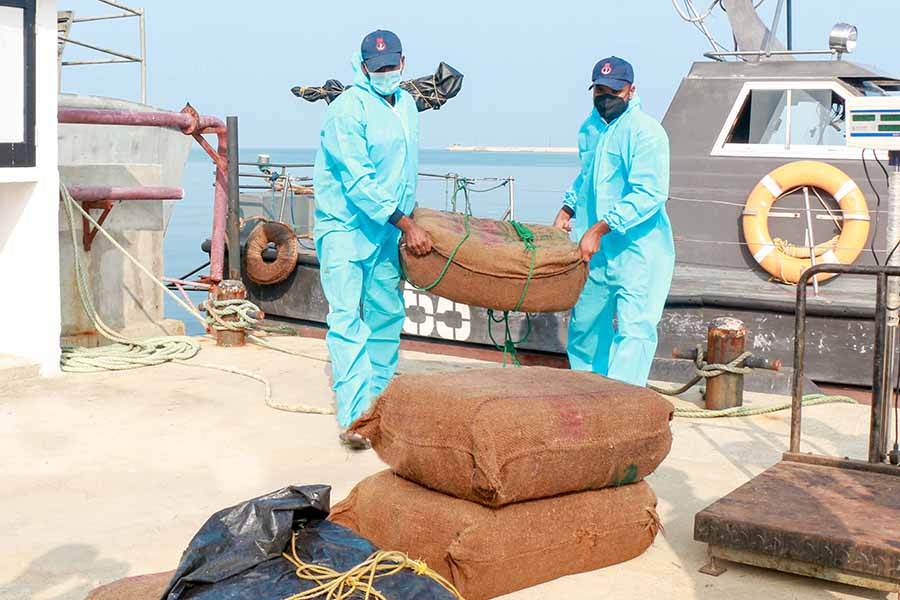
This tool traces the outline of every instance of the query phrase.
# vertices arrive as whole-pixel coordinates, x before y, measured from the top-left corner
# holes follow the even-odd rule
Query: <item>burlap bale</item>
[[[351,529],[381,548],[401,551],[416,559],[423,560],[433,569],[449,579],[467,600],[483,600],[549,581],[565,575],[588,571],[630,560],[644,552],[652,543],[659,528],[655,494],[646,482],[525,502],[494,509],[429,490],[386,470],[359,483],[345,500],[333,507],[330,519]]]
[[[375,451],[395,472],[412,481],[447,494],[491,506],[631,483],[642,479],[657,467],[670,451],[672,404],[655,392],[588,373],[542,367],[527,367],[518,369],[480,369],[430,374],[408,374],[395,377],[372,408],[351,427],[370,440]]]
[[[97,588],[90,593],[85,600],[159,600],[175,572],[167,572],[128,577]]]
[[[460,248],[445,275],[430,292],[457,302],[498,310],[514,310],[519,302],[528,277],[532,256],[510,222],[470,217],[471,236]],[[534,270],[524,300],[518,310],[525,312],[549,312],[569,310],[573,307],[579,296],[587,278],[587,267],[581,258],[577,247],[564,231],[550,226],[528,224],[534,234],[537,251]],[[417,286],[425,287],[438,279],[451,253],[465,234],[465,215],[416,207],[412,218],[432,236],[433,250],[423,257],[414,257],[401,246],[400,256],[407,279]]]

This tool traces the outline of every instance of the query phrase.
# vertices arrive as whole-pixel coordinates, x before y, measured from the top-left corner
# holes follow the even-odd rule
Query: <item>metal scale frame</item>
[[[888,451],[890,412],[893,389],[896,333],[898,325],[900,258],[896,252],[886,266],[864,266],[821,264],[806,270],[797,287],[790,449],[777,464],[697,514],[694,523],[694,540],[708,544],[709,562],[700,571],[716,577],[725,571],[724,560],[900,594],[900,467],[896,466],[900,459],[896,450]],[[820,272],[876,277],[876,316],[868,458],[864,461],[801,452],[803,359],[806,347],[807,283]],[[900,213],[900,152],[890,152],[892,170],[890,212]],[[892,245],[898,244],[899,235],[890,236]]]

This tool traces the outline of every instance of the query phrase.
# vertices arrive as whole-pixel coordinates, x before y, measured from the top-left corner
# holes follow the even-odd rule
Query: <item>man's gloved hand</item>
[[[403,216],[397,221],[396,226],[403,231],[403,238],[402,242],[414,256],[423,256],[431,251],[432,247],[432,240],[429,234],[423,228],[418,225],[409,216]]]

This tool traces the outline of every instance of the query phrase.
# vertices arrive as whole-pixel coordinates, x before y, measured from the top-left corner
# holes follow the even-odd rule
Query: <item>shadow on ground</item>
[[[103,583],[121,578],[128,574],[130,566],[127,562],[108,558],[101,558],[96,547],[84,544],[67,544],[53,549],[35,559],[14,580],[0,584],[0,600],[83,600],[91,590]]]

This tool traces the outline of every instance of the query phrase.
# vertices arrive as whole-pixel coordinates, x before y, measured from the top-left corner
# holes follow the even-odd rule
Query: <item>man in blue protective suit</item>
[[[329,305],[327,344],[332,363],[333,382],[342,442],[355,449],[368,447],[367,441],[357,434],[346,432],[347,427],[368,409],[373,398],[384,389],[395,372],[405,308],[400,287],[398,242],[402,231],[407,248],[415,255],[427,254],[431,249],[431,237],[408,216],[414,209],[418,161],[418,113],[414,99],[399,87],[405,62],[399,37],[389,31],[378,30],[366,36],[352,61],[355,77],[354,83],[329,105],[322,130],[313,177],[316,203],[314,233],[323,290]]]
[[[674,247],[671,226],[665,210],[669,189],[669,147],[667,135],[660,124],[642,111],[635,90],[633,69],[629,63],[619,57],[610,57],[597,62],[592,73],[593,110],[580,129],[578,139],[581,170],[568,192],[555,221],[556,226],[570,231],[573,217],[582,257],[590,266],[589,279],[570,317],[567,350],[572,369],[587,370],[635,385],[645,386],[657,345],[657,328],[669,290],[674,267]]]

